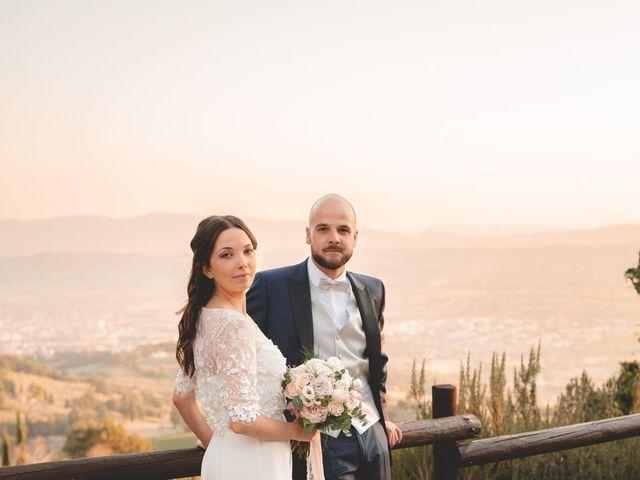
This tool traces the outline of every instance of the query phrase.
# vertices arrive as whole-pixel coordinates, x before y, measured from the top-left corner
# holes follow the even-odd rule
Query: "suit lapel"
[[[365,286],[352,274],[348,272],[347,274],[353,288],[353,292],[360,312],[366,337],[367,349],[367,353],[371,362],[375,363],[379,361],[381,348],[380,341],[380,333],[376,315],[373,308],[373,303],[369,292]]]
[[[291,309],[297,334],[301,347],[309,351],[314,351],[314,344],[313,321],[307,264],[304,260],[287,280]],[[358,308],[360,312],[366,337],[367,353],[374,376],[376,371],[375,367],[379,364],[381,352],[380,335],[379,327],[370,294],[366,287],[352,274],[347,272],[348,278],[352,285]]]
[[[306,261],[300,264],[292,276],[287,279],[291,309],[297,334],[301,347],[309,351],[313,351],[314,340],[313,333],[313,324],[311,302],[309,282]]]
[[[378,410],[380,417],[384,419],[384,410],[382,406],[380,395],[381,381],[381,370],[382,358],[380,328],[369,290],[359,281],[355,275],[347,273],[353,287],[353,290],[360,313],[366,338],[366,346],[365,355],[369,361],[369,382],[373,395],[374,402]],[[383,421],[382,425],[387,434],[385,425]]]

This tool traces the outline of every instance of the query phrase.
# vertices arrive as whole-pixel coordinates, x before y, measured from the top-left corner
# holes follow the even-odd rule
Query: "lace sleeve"
[[[183,397],[187,397],[194,393],[195,389],[195,378],[184,373],[181,369],[176,376],[175,383],[175,392],[178,396]]]
[[[217,366],[218,374],[222,380],[223,389],[220,393],[224,409],[230,421],[249,424],[255,420],[259,412],[258,394],[256,389],[257,373],[255,335],[255,329],[246,318],[233,317],[228,319],[215,336],[212,347],[214,356]]]

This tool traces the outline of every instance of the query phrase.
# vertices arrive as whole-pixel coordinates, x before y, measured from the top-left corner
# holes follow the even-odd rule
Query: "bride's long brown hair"
[[[206,304],[215,292],[215,282],[204,275],[203,268],[209,264],[212,251],[218,236],[227,229],[238,228],[244,231],[249,238],[254,248],[257,248],[257,241],[245,223],[237,217],[230,215],[224,216],[211,216],[204,219],[199,223],[194,236],[190,244],[193,255],[192,266],[187,288],[188,298],[184,306],[179,312],[182,316],[178,326],[179,336],[176,348],[176,357],[178,362],[185,374],[192,376],[195,370],[193,350],[193,343],[195,339],[197,324],[201,308]]]

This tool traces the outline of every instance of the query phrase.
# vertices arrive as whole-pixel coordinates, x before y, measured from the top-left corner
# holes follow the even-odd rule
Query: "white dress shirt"
[[[312,310],[314,339],[314,351],[323,359],[334,356],[340,359],[349,372],[353,379],[360,378],[363,385],[362,390],[363,397],[362,404],[362,411],[366,417],[366,425],[358,419],[354,419],[352,424],[361,435],[380,419],[369,384],[369,360],[363,355],[366,348],[366,338],[359,309],[345,270],[337,279],[331,279],[318,268],[310,257],[307,262],[310,286]],[[328,282],[335,285],[327,286]]]

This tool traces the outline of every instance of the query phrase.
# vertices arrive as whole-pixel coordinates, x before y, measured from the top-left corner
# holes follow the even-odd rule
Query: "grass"
[[[150,439],[154,451],[161,451],[195,447],[196,443],[196,439],[194,435],[188,431],[184,433],[167,435]]]

